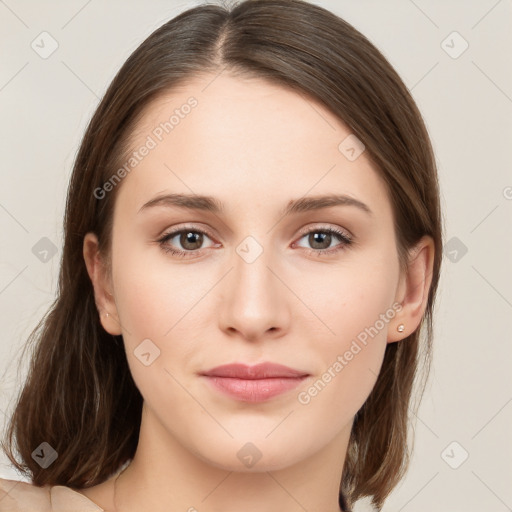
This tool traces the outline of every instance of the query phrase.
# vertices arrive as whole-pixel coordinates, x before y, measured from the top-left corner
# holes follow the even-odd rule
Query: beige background
[[[345,18],[377,45],[400,74],[422,110],[434,144],[439,167],[447,242],[438,306],[433,372],[414,428],[415,452],[409,473],[390,498],[383,512],[449,512],[504,511],[512,509],[512,375],[510,368],[512,349],[510,330],[512,315],[512,150],[512,4],[511,0],[433,1],[337,1],[314,1]],[[23,342],[54,299],[62,240],[61,226],[68,178],[80,139],[90,116],[119,67],[142,40],[164,22],[199,1],[40,1],[6,0],[0,2],[0,35],[2,48],[0,74],[0,140],[2,144],[0,200],[0,321],[3,332],[0,345],[0,426],[10,411],[9,404],[21,383],[16,377],[15,361]],[[55,52],[44,60],[30,45],[45,30],[59,43]],[[0,477],[20,478],[0,457]],[[33,247],[50,249],[44,262]],[[356,511],[368,510],[362,503]]]

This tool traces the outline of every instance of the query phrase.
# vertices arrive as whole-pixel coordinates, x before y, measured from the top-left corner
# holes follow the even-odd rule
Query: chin
[[[263,437],[244,435],[244,442],[237,439],[226,439],[224,443],[212,440],[211,445],[195,452],[196,456],[210,465],[226,471],[238,472],[255,473],[280,470],[288,467],[300,461],[301,455],[276,439],[275,443]],[[292,442],[293,447],[297,447],[300,443]],[[212,447],[216,448],[212,452]]]

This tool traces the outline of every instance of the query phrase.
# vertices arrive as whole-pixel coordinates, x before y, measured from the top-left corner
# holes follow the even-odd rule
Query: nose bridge
[[[269,300],[272,294],[270,292],[275,288],[274,277],[269,269],[272,265],[273,256],[268,237],[262,241],[260,236],[261,242],[253,236],[249,235],[241,241],[235,249],[235,254],[233,260],[234,270],[232,278],[235,289],[232,291],[238,295],[237,303],[254,302],[265,300],[265,304],[269,304]]]
[[[222,309],[220,316],[224,328],[233,328],[248,337],[257,337],[264,334],[269,328],[282,328],[287,318],[286,299],[283,295],[283,287],[272,271],[276,259],[271,248],[266,246],[253,236],[247,236],[235,248],[232,260],[233,269],[227,282]],[[268,236],[265,240],[270,244]]]

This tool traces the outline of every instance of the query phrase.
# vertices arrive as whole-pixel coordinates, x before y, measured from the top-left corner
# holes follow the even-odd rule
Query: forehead
[[[130,139],[130,148],[134,151],[151,146],[125,179],[122,195],[129,195],[135,206],[156,193],[171,191],[212,195],[227,203],[234,201],[235,193],[242,203],[249,199],[255,203],[267,204],[274,198],[279,201],[314,194],[338,192],[356,196],[374,204],[376,210],[389,210],[385,195],[385,186],[373,165],[364,152],[355,160],[347,158],[345,142],[354,136],[346,124],[321,104],[305,94],[272,83],[264,79],[235,77],[222,73],[218,76],[210,75],[199,76],[160,96],[146,107]]]
[[[325,107],[303,92],[284,87],[260,78],[236,77],[222,73],[218,76],[208,75],[198,76],[158,97],[147,106],[135,130],[133,142],[156,130],[158,138],[158,126],[172,120],[163,134],[163,142],[172,145],[194,136],[198,140],[214,139],[219,148],[223,149],[229,144],[230,151],[224,156],[228,157],[236,147],[250,153],[252,149],[260,157],[285,151],[293,142],[307,140],[317,149],[323,148],[338,151],[336,142],[340,135],[351,133],[349,128]],[[300,146],[294,148],[297,155],[310,152]],[[265,143],[267,150],[265,154],[261,154],[259,145]]]

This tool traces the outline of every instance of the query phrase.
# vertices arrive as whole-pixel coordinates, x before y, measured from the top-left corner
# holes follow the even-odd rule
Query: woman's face
[[[284,468],[348,437],[354,416],[366,400],[377,378],[387,343],[396,332],[400,278],[391,206],[383,183],[348,128],[321,105],[301,95],[262,80],[236,78],[223,74],[194,80],[154,102],[146,111],[132,138],[133,160],[104,190],[108,194],[117,186],[112,239],[112,292],[115,303],[109,313],[119,320],[132,376],[143,397],[149,418],[173,440],[214,466],[243,471],[245,454],[254,451],[260,470]],[[252,365],[264,362],[279,363],[308,375],[291,383],[292,388],[271,397],[264,385],[236,380],[243,392],[235,396],[219,390],[210,379],[200,374],[218,366],[233,363]],[[360,203],[335,204],[308,202],[322,196],[345,196]],[[170,194],[185,197],[176,201],[161,199]],[[255,387],[261,394],[242,394]],[[185,233],[166,236],[183,229]]]

